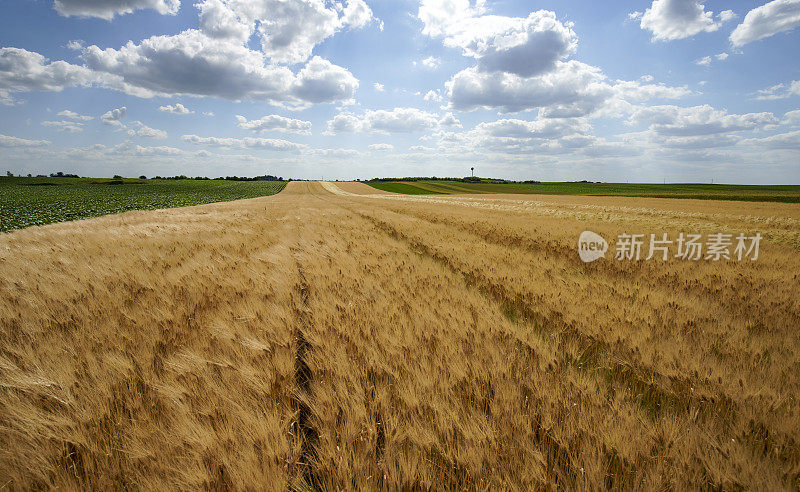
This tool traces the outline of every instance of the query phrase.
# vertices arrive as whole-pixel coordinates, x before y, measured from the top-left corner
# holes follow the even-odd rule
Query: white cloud
[[[742,140],[741,144],[747,145],[751,145],[773,149],[800,150],[800,130],[779,134],[767,137]]]
[[[418,12],[418,18],[422,21],[424,26],[422,33],[433,37],[442,35],[451,26],[467,19],[481,14],[485,12],[485,0],[476,0],[474,4],[471,4],[470,0],[422,0]]]
[[[131,122],[131,126],[136,127],[136,129],[129,129],[127,132],[129,136],[136,136],[145,138],[162,139],[167,138],[167,134],[165,131],[149,127],[138,121]]]
[[[428,58],[423,59],[421,63],[425,66],[429,68],[434,69],[438,67],[441,63],[441,59],[433,56],[426,57]]]
[[[724,52],[713,56],[713,57],[709,55],[695,61],[697,65],[709,67],[714,59],[720,61],[724,61],[729,57],[729,53]]]
[[[101,1],[93,0],[55,0],[54,6],[56,11],[63,16],[95,17],[110,20],[116,15],[121,15],[131,13],[136,10],[147,9],[152,9],[163,15],[169,14],[176,15],[180,7],[180,0],[105,0]]]
[[[195,111],[190,110],[180,103],[176,103],[175,105],[171,105],[159,106],[158,111],[181,115],[189,114],[193,114]]]
[[[31,140],[0,134],[0,147],[40,147],[50,145],[50,142],[46,140]]]
[[[710,66],[712,61],[712,57],[710,56],[706,56],[702,58],[695,61],[695,64],[702,66]]]
[[[42,91],[60,91],[67,87],[78,86],[88,86],[96,79],[90,71],[83,67],[70,64],[62,61],[50,62],[42,55],[22,49],[14,48],[0,48],[0,103],[10,105],[16,102],[10,94],[17,92]]]
[[[90,69],[119,77],[130,88],[136,88],[140,93],[152,95],[179,95],[214,96],[236,101],[248,99],[296,108],[307,107],[314,103],[351,100],[358,83],[349,71],[319,57],[312,58],[296,75],[287,67],[272,64],[263,54],[235,41],[210,38],[197,30],[188,30],[174,36],[156,36],[146,39],[137,45],[131,42],[118,49],[101,49],[96,46],[87,47],[83,52],[83,58]]]
[[[784,118],[781,122],[781,124],[788,125],[800,125],[800,109],[796,110],[789,111],[785,113]]]
[[[730,10],[724,10],[719,13],[717,17],[718,17],[719,21],[723,23],[727,22],[737,17],[737,15],[734,11]]]
[[[303,151],[305,154],[314,155],[324,157],[330,157],[340,159],[347,159],[357,157],[362,155],[362,153],[356,150],[352,149],[308,149]]]
[[[425,29],[432,35],[444,35],[444,46],[460,48],[464,55],[477,59],[479,71],[487,72],[502,72],[511,73],[521,76],[532,76],[553,70],[557,61],[565,59],[577,49],[577,37],[572,28],[572,24],[558,21],[554,12],[543,10],[529,13],[528,18],[505,17],[492,15],[468,17],[461,19],[457,22],[445,24],[433,29]]]
[[[344,6],[318,0],[263,0],[256,2],[250,2],[239,0],[204,0],[196,6],[200,9],[200,29],[211,37],[234,39],[239,42],[245,42],[254,34],[258,35],[263,53],[274,62],[292,64],[305,61],[311,58],[313,48],[342,29],[363,27],[373,19],[372,11],[363,0],[349,0]]]
[[[368,146],[369,149],[373,151],[386,152],[392,151],[394,150],[394,146],[390,144],[382,143],[380,144],[372,144]]]
[[[441,94],[437,91],[432,90],[427,92],[423,98],[425,101],[432,102],[441,102],[442,98]]]
[[[768,129],[777,124],[778,120],[772,113],[764,112],[760,113],[730,114],[723,110],[719,110],[707,105],[689,107],[665,106],[658,106],[642,107],[635,111],[628,120],[629,124],[649,125],[649,129],[656,134],[665,137],[682,137],[703,136],[742,131]]]
[[[166,157],[183,156],[187,155],[186,151],[174,147],[164,146],[143,146],[127,141],[105,151],[110,155],[137,157],[157,157],[162,156]]]
[[[308,106],[308,103],[321,103],[352,100],[352,96],[359,84],[356,78],[347,70],[319,57],[313,57],[298,74],[291,88],[291,96],[301,101],[300,105]]]
[[[481,123],[471,130],[461,133],[441,131],[424,138],[424,140],[437,140],[439,149],[463,153],[466,148],[472,152],[485,151],[503,154],[560,154],[578,151],[584,152],[588,147],[593,147],[596,155],[603,151],[600,144],[609,145],[594,137],[587,134],[592,128],[584,118],[539,118],[532,121],[517,119],[505,119]],[[424,152],[423,146],[417,149]]]
[[[60,132],[76,133],[84,131],[83,124],[79,122],[73,121],[67,121],[63,120],[61,121],[43,121],[41,124],[46,127],[56,128]]]
[[[373,84],[374,89],[379,92],[385,92],[385,88],[383,84],[377,82]]]
[[[56,114],[59,116],[67,118],[78,121],[89,121],[93,119],[93,116],[81,115],[75,112],[68,110],[64,110]]]
[[[463,128],[461,123],[451,112],[447,112],[438,122],[440,127],[447,128]]]
[[[734,46],[742,46],[748,43],[771,36],[781,32],[793,29],[800,26],[800,0],[773,0],[748,12],[742,22],[733,31],[730,36],[730,40]]]
[[[66,47],[71,50],[75,51],[79,51],[83,49],[84,45],[85,44],[83,40],[77,39],[75,40],[71,40],[67,43]]]
[[[310,135],[312,124],[310,121],[288,118],[278,115],[269,115],[256,120],[248,120],[243,116],[237,114],[236,118],[238,122],[237,127],[255,132],[278,131],[286,133],[292,133]]]
[[[248,137],[240,138],[201,137],[196,135],[183,135],[182,140],[190,144],[229,148],[238,148],[261,149],[279,151],[292,151],[296,152],[307,148],[307,146],[279,139],[272,139]]]
[[[124,127],[120,120],[126,115],[127,108],[123,106],[123,107],[110,110],[103,114],[100,118],[103,123],[107,125],[112,126]]]
[[[462,111],[471,111],[479,108],[497,109],[504,113],[512,113],[541,108],[551,117],[571,117],[588,115],[598,110],[613,98],[646,99],[657,97],[680,97],[690,92],[684,88],[674,88],[661,85],[627,81],[609,82],[597,67],[572,60],[558,63],[554,71],[534,77],[522,77],[508,73],[483,73],[473,66],[458,73],[445,84],[451,108]]]
[[[609,88],[603,83],[604,78],[598,69],[575,61],[561,62],[555,71],[543,75],[527,78],[508,73],[483,73],[475,67],[466,69],[453,76],[445,85],[451,108],[461,111],[469,111],[480,108],[492,109],[496,108],[505,113],[512,113],[537,108],[552,106],[574,107],[584,114],[594,111],[601,103],[611,95]]]
[[[578,38],[572,28],[572,23],[559,21],[554,12],[543,10],[532,12],[526,17],[508,17],[482,14],[484,10],[483,2],[472,4],[467,0],[423,0],[418,16],[424,23],[423,33],[432,36],[442,36],[445,46],[461,48],[464,55],[476,59],[476,64],[455,74],[445,85],[445,93],[449,99],[449,108],[461,111],[472,111],[480,108],[510,113],[539,109],[548,117],[572,117],[588,115],[613,102],[617,106],[621,106],[620,100],[634,100],[681,97],[691,92],[684,88],[674,88],[648,83],[652,80],[610,82],[600,69],[575,60],[567,60],[577,49]],[[429,92],[425,100],[435,100],[437,94]]]
[[[653,32],[652,41],[668,41],[687,38],[702,32],[712,32],[718,30],[722,23],[736,16],[732,11],[725,11],[720,13],[716,22],[712,11],[705,11],[702,0],[654,0],[652,4],[641,16],[640,28]],[[633,20],[640,16],[628,17]]]
[[[328,130],[324,133],[331,134],[351,132],[368,132],[388,134],[393,133],[409,133],[423,131],[437,128],[439,124],[439,118],[436,114],[430,113],[414,108],[396,108],[390,111],[382,110],[367,110],[363,116],[359,117],[351,113],[339,113],[332,120],[328,121]]]
[[[333,119],[328,121],[326,135],[331,135],[339,133],[352,133],[361,131],[362,126],[362,122],[360,118],[351,113],[340,113],[335,115]]]
[[[800,79],[786,84],[777,84],[766,89],[758,90],[756,93],[756,100],[774,100],[787,98],[800,95]]]

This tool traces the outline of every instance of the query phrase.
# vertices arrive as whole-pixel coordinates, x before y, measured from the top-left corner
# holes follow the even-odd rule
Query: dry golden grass
[[[800,489],[800,309],[799,280],[800,207],[793,205],[620,198],[513,196],[413,197],[373,192],[358,183],[292,183],[275,197],[152,212],[138,212],[29,229],[0,236],[0,485],[12,488],[282,488],[361,489],[405,487],[491,489],[570,488],[651,488]],[[587,228],[613,239],[619,232],[761,232],[765,239],[757,262],[580,262],[575,251],[578,234]]]

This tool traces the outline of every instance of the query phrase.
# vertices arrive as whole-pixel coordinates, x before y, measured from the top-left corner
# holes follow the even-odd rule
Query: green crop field
[[[695,199],[800,203],[800,186],[792,185],[662,184],[608,183],[568,182],[534,183],[522,183],[510,182],[506,183],[486,182],[475,183],[471,182],[436,180],[416,180],[414,181],[376,181],[366,182],[372,187],[386,191],[405,194],[481,194],[490,193],[523,194],[591,195],[602,196],[634,196],[664,198],[688,198]]]
[[[1,177],[0,182],[0,232],[31,226],[118,213],[131,210],[147,210],[185,206],[271,195],[283,190],[286,182],[270,181],[184,180],[149,180],[127,179],[120,180],[79,178],[47,178]]]
[[[389,192],[404,194],[440,194],[444,192],[431,190],[426,187],[421,183],[417,183],[413,184],[400,182],[370,182],[369,185],[377,189]]]

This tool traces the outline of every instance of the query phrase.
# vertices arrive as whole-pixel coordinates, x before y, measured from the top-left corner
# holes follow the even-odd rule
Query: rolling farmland
[[[393,194],[358,183],[291,182],[275,196],[162,210],[140,211],[24,229],[0,235],[0,482],[14,488],[189,488],[350,489],[407,487],[489,489],[574,488],[699,488],[792,490],[800,487],[800,309],[800,208],[797,204],[590,196]],[[586,265],[577,257],[577,237],[587,228],[609,239],[624,233],[760,233],[763,237],[758,261],[614,261],[613,255]]]
[[[661,198],[682,198],[686,199],[800,203],[800,186],[792,185],[665,184],[618,183],[567,182],[539,183],[512,182],[498,183],[488,179],[481,182],[471,182],[421,179],[413,181],[369,181],[365,183],[379,190],[403,194],[531,194],[564,195],[618,196]]]

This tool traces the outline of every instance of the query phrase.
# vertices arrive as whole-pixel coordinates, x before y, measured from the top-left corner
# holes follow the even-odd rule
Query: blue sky
[[[663,0],[630,2],[471,0],[194,0],[23,0],[3,3],[0,19],[0,157],[9,171],[20,174],[62,171],[94,176],[271,174],[300,178],[350,179],[389,176],[465,176],[474,165],[477,175],[517,179],[800,184],[800,0],[738,1]]]

